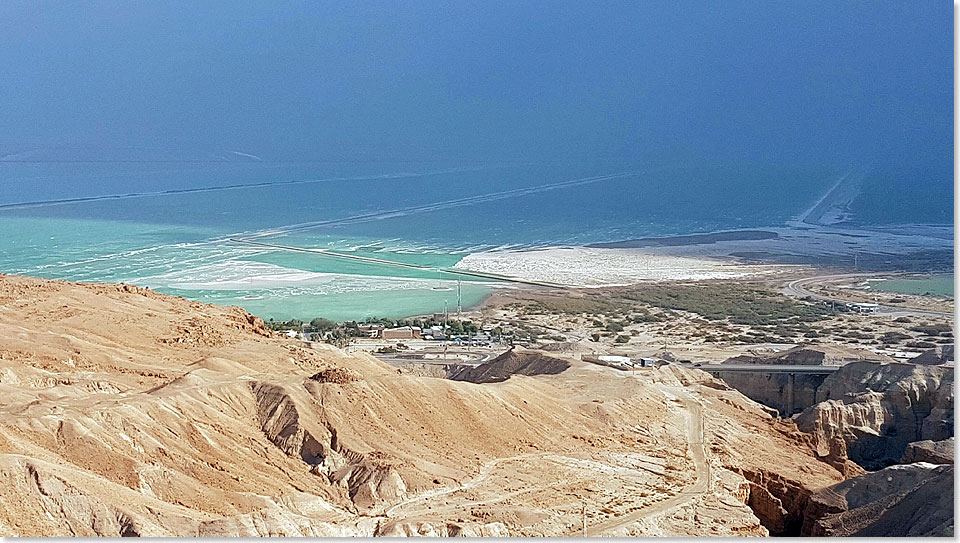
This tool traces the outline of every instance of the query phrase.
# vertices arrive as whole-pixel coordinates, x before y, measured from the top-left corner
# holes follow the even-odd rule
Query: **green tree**
[[[337,323],[325,318],[319,317],[314,319],[310,323],[310,325],[313,329],[326,332],[334,329]]]

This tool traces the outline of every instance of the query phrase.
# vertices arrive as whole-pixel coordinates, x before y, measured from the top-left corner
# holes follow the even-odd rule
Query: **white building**
[[[857,302],[851,302],[846,304],[846,307],[850,310],[859,313],[874,313],[878,311],[879,305],[875,303]]]

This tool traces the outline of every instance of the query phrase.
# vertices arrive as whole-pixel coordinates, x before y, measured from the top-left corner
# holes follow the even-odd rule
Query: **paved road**
[[[798,365],[774,365],[728,364],[704,364],[699,366],[690,366],[696,369],[711,372],[715,372],[719,371],[730,372],[779,373],[827,374],[831,374],[838,370],[840,366]]]
[[[709,484],[710,472],[704,445],[704,434],[701,404],[684,391],[680,399],[686,409],[684,413],[687,438],[695,466],[696,481],[682,490],[679,494],[622,516],[611,518],[594,525],[587,527],[586,534],[589,538],[603,535],[608,532],[630,525],[646,517],[664,513],[693,499],[709,490]]]
[[[827,281],[861,278],[877,277],[877,273],[851,273],[849,274],[823,275],[793,280],[784,287],[783,293],[787,295],[800,298],[809,297],[816,300],[844,304],[852,300],[846,300],[824,296],[809,290],[806,286]],[[878,313],[889,316],[904,316],[927,317],[953,318],[953,314],[948,312],[938,312],[892,306],[880,305]]]

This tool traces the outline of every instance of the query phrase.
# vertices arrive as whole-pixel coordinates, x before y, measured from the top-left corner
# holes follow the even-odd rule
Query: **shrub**
[[[678,285],[668,286],[658,285],[633,288],[624,294],[626,298],[665,309],[691,312],[713,321],[728,319],[735,324],[757,325],[776,324],[783,321],[810,322],[824,319],[831,311],[822,306],[799,302],[765,289],[746,287],[738,288],[716,285]]]
[[[948,336],[952,335],[953,331],[952,325],[948,324],[935,324],[933,325],[919,325],[911,327],[910,330],[915,331],[930,336],[935,336],[939,335]]]
[[[879,340],[883,343],[887,344],[891,344],[898,343],[904,340],[911,339],[910,335],[899,332],[886,332],[879,337]]]

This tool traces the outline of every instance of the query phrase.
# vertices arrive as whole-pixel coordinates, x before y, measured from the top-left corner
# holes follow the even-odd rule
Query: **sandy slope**
[[[571,368],[554,375],[514,376],[504,382],[480,384],[406,375],[369,357],[274,337],[257,319],[240,310],[202,304],[123,285],[84,285],[0,275],[0,535],[480,535],[561,534],[581,531],[585,516],[591,534],[726,535],[767,533],[748,504],[759,510],[764,524],[774,527],[792,514],[792,497],[841,481],[838,471],[815,459],[811,449],[790,424],[770,418],[766,410],[697,371],[668,368],[628,374],[570,359]],[[703,452],[690,438],[691,402],[695,402],[704,427]],[[702,490],[703,462],[710,463],[708,492]]]

